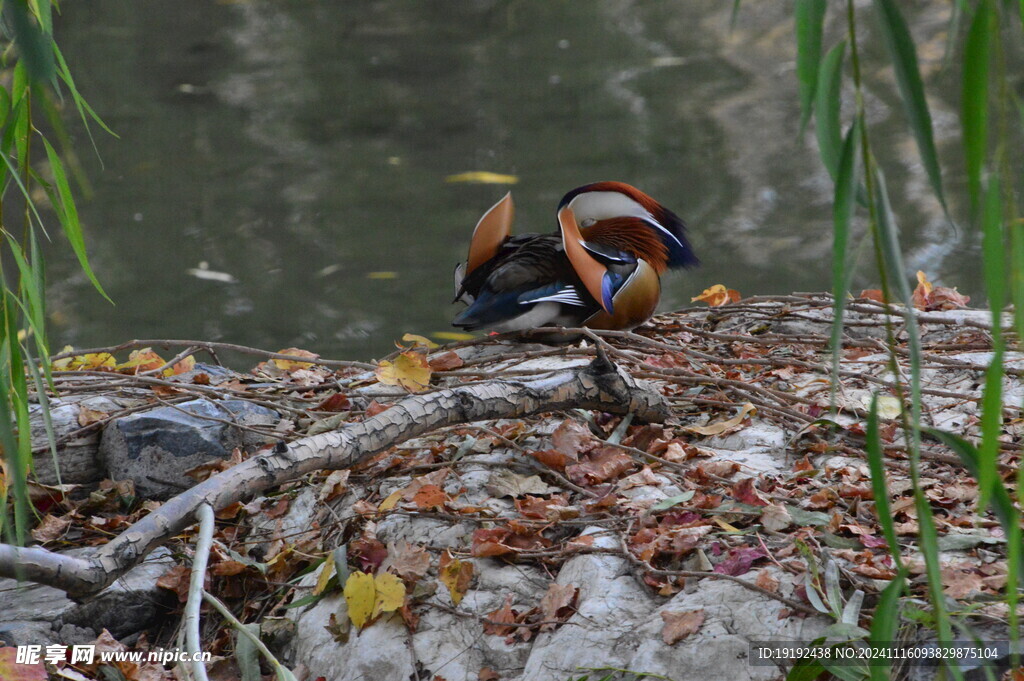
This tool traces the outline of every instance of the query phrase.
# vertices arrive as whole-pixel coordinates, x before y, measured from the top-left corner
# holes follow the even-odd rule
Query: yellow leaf
[[[378,505],[378,511],[386,511],[391,509],[395,506],[402,495],[403,491],[404,490],[400,489],[393,492]]]
[[[384,612],[393,612],[403,605],[406,593],[406,586],[399,577],[390,573],[376,575],[374,582],[376,593],[371,617],[375,618]]]
[[[411,392],[421,391],[428,387],[431,375],[431,371],[425,356],[416,352],[408,351],[399,354],[393,362],[386,360],[380,362],[376,371],[376,377],[382,383],[388,385],[398,385]]]
[[[280,370],[288,372],[313,367],[312,363],[286,359],[272,359],[273,362]],[[319,355],[308,351],[292,347],[276,351],[281,354],[312,359],[318,359]]]
[[[454,341],[471,340],[476,337],[472,334],[463,332],[456,332],[443,331],[431,333],[431,336],[440,340],[450,340]]]
[[[149,347],[140,349],[131,352],[127,361],[116,366],[117,371],[135,374],[153,370],[162,366],[167,362]],[[88,359],[91,355],[87,355],[83,358]]]
[[[742,531],[734,526],[716,516],[712,518],[713,521],[726,531],[730,533],[742,533]]]
[[[407,333],[402,336],[402,341],[408,343],[412,343],[414,348],[421,347],[429,349],[433,349],[439,347],[438,344],[421,335]]]
[[[703,426],[688,426],[683,429],[693,433],[703,435],[719,435],[736,427],[744,420],[749,413],[756,411],[756,408],[749,402],[743,405],[739,413],[735,417]]]
[[[927,278],[926,274],[922,271],[917,271],[916,275],[918,282],[919,286],[923,287],[923,288],[926,293],[930,293],[933,289],[933,285]]]
[[[66,357],[52,362],[51,368],[56,371],[60,371],[69,370],[76,357],[71,357]],[[71,352],[75,349],[70,345],[65,345],[59,354]]]
[[[448,588],[453,605],[458,606],[465,594],[473,574],[473,564],[468,561],[453,559],[446,563],[442,557],[442,565],[439,570],[439,580]]]
[[[164,372],[168,375],[176,375],[188,372],[194,369],[196,362],[193,356],[189,355],[177,363]]]
[[[393,271],[374,271],[376,272],[371,272],[366,275],[369,279],[381,280],[390,279],[395,279],[398,277],[398,273]]]
[[[699,295],[691,298],[692,302],[702,301],[707,303],[711,306],[720,306],[730,302],[735,302],[741,299],[738,291],[731,289],[727,289],[723,284],[716,284],[707,288]]]
[[[312,593],[317,596],[324,591],[330,579],[333,575],[335,571],[335,561],[333,551],[327,555],[323,564]]]
[[[518,176],[506,174],[501,174],[485,171],[471,171],[458,174],[450,175],[445,178],[445,182],[452,183],[495,184],[516,184],[519,180]]]
[[[94,370],[115,369],[117,365],[115,358],[109,353],[104,352],[100,353],[90,353],[83,356],[79,356],[74,358],[80,367],[87,370]]]
[[[373,575],[357,571],[352,573],[346,581],[343,592],[348,610],[349,618],[356,627],[361,628],[368,622],[374,609],[376,594]]]

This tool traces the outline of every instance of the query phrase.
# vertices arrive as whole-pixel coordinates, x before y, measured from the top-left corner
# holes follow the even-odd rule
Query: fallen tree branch
[[[74,597],[84,597],[101,590],[142,560],[150,552],[194,523],[196,511],[203,503],[219,510],[237,501],[316,470],[347,468],[404,441],[447,425],[503,418],[519,418],[542,412],[578,408],[622,414],[632,413],[637,420],[662,423],[670,414],[668,402],[657,392],[639,385],[627,373],[608,360],[600,349],[597,358],[586,367],[552,372],[545,375],[516,380],[495,380],[411,396],[376,416],[342,429],[300,439],[287,445],[280,443],[272,452],[260,454],[210,478],[176,496],[87,557],[71,556],[36,547],[29,548],[0,544],[0,576],[20,578],[61,589]]]

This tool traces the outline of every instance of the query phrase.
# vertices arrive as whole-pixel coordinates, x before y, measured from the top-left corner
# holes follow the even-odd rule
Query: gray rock
[[[105,628],[117,638],[140,631],[162,614],[171,611],[175,594],[156,586],[157,579],[174,566],[175,562],[169,549],[161,547],[156,550],[141,564],[116,581],[93,598],[72,606],[57,620],[58,626],[72,625],[100,630]]]
[[[80,643],[96,638],[92,633],[107,628],[116,638],[139,631],[165,612],[168,599],[173,599],[173,595],[156,586],[157,579],[175,564],[170,549],[162,547],[156,550],[139,565],[97,595],[82,603],[76,603],[62,591],[51,587],[17,582],[11,579],[0,579],[0,639],[21,641],[18,636],[33,637],[28,643],[43,644],[49,642]],[[86,553],[92,550],[79,550],[68,552],[75,554]],[[47,632],[45,638],[38,638]]]
[[[54,437],[57,441],[57,460],[59,464],[59,478],[52,453],[48,448],[34,455],[34,472],[36,480],[42,484],[53,485],[60,483],[85,484],[96,482],[105,475],[98,456],[100,437],[99,427],[76,437],[70,437],[71,433],[80,430],[79,415],[82,405],[98,412],[112,413],[122,410],[138,400],[114,399],[103,396],[93,396],[86,398],[77,397],[57,398],[50,400],[50,416]],[[45,425],[40,406],[36,405],[30,413],[31,436],[34,449],[46,446],[48,441]]]
[[[48,622],[25,620],[15,620],[17,621],[0,622],[0,645],[14,647],[29,645],[40,645],[45,646],[57,642],[57,636]]]
[[[270,409],[241,400],[214,401],[198,399],[172,407],[162,407],[116,419],[105,428],[100,447],[100,456],[112,478],[133,480],[138,495],[148,498],[169,498],[195,483],[183,473],[209,460],[227,458],[235,447],[253,445],[263,439],[256,434],[233,426],[228,421],[246,426],[261,425],[267,426],[277,422],[279,415]]]

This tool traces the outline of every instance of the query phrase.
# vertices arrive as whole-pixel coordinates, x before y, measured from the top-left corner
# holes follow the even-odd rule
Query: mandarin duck
[[[557,210],[558,229],[554,233],[510,235],[515,210],[510,192],[485,213],[474,229],[467,260],[456,268],[456,298],[469,306],[454,318],[453,325],[468,330],[484,329],[499,332],[517,332],[545,326],[588,327],[596,329],[629,330],[646,321],[654,312],[660,296],[660,276],[668,269],[694,266],[699,263],[686,238],[684,223],[677,215],[640,190],[621,182],[599,182],[576,188],[562,197]]]

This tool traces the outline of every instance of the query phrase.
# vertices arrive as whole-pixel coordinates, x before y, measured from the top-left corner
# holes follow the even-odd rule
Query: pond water
[[[789,3],[745,3],[732,31],[727,3],[715,0],[674,3],[602,1],[336,2],[261,0],[168,3],[151,0],[94,0],[63,3],[56,32],[82,92],[119,137],[94,129],[100,162],[81,129],[68,117],[93,194],[80,202],[92,262],[115,305],[106,302],[90,288],[61,242],[49,249],[52,345],[101,346],[135,338],[202,338],[276,349],[296,345],[332,358],[382,357],[404,333],[451,332],[452,267],[464,254],[478,216],[511,187],[517,203],[517,230],[550,231],[558,198],[576,185],[607,178],[627,181],[647,191],[687,219],[703,267],[666,279],[661,309],[683,306],[706,286],[721,282],[746,294],[828,289],[831,185],[817,158],[812,135],[799,139]],[[973,235],[951,230],[931,198],[890,88],[880,87],[870,101],[901,220],[910,266],[981,299]],[[957,81],[940,69],[944,2],[914,18],[931,84]],[[516,176],[515,185],[457,183],[445,179],[472,170]],[[954,108],[933,102],[939,137],[956,139]],[[866,267],[855,287],[876,284]]]

